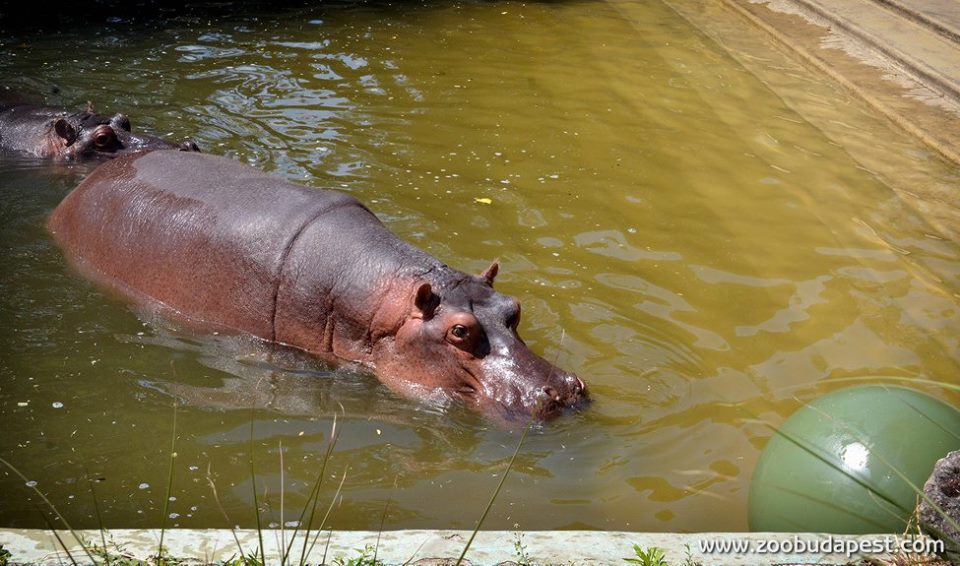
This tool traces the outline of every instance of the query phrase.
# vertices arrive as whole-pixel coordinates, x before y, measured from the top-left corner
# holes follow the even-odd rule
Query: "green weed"
[[[689,544],[685,544],[685,557],[683,562],[680,566],[703,566],[703,563],[699,561],[695,561],[692,556],[692,552],[691,548]]]
[[[348,559],[339,555],[333,562],[336,566],[383,566],[383,562],[376,559],[375,552],[375,546],[368,544],[362,549],[354,549],[360,555]]]
[[[514,524],[514,540],[513,544],[518,566],[531,566],[532,564],[531,560],[527,552],[527,547],[523,540],[524,533],[519,528],[519,524]]]
[[[645,549],[638,544],[634,544],[633,548],[636,557],[622,558],[625,562],[642,566],[668,566],[665,557],[665,551],[658,547],[652,547]]]

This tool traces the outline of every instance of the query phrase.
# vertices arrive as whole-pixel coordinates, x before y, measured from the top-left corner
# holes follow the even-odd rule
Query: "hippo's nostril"
[[[542,393],[549,399],[553,401],[560,401],[560,396],[557,391],[553,387],[549,386],[544,386],[542,389]]]

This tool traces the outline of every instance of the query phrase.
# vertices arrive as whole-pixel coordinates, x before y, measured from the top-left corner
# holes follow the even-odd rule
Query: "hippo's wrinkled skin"
[[[500,418],[525,414],[548,418],[585,397],[583,382],[531,352],[517,334],[521,306],[516,299],[493,291],[497,263],[478,277],[462,273],[400,240],[385,228],[370,211],[350,195],[290,184],[229,159],[195,153],[159,151],[140,155],[120,157],[97,168],[53,211],[48,227],[79,270],[133,298],[157,301],[191,319],[248,332],[264,339],[293,346],[336,362],[358,362],[371,368],[385,385],[408,396],[442,401],[453,398]]]
[[[200,151],[193,141],[185,141],[179,146],[149,135],[132,133],[129,119],[124,114],[116,114],[112,117],[96,113],[91,106],[81,112],[71,113],[58,109],[21,104],[5,104],[0,101],[0,149],[12,150],[44,158],[67,161],[105,159],[128,153],[141,152],[162,149],[179,149],[183,151]]]

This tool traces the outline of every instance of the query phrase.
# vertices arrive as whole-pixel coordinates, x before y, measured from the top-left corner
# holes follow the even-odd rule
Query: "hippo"
[[[199,151],[197,144],[189,140],[177,145],[153,136],[132,133],[130,120],[126,115],[118,113],[112,116],[98,114],[89,102],[85,111],[73,113],[54,108],[34,106],[29,104],[0,102],[0,149],[12,150],[40,157],[63,161],[95,160],[112,158],[126,153],[150,151],[160,149],[178,149],[182,151]]]
[[[390,389],[406,396],[438,403],[458,402],[498,418],[549,418],[586,399],[585,385],[576,375],[560,369],[531,351],[517,333],[522,309],[518,300],[493,290],[499,267],[497,261],[476,277],[454,269],[391,233],[370,210],[349,194],[292,184],[228,158],[197,153],[156,151],[119,157],[97,167],[51,214],[47,226],[69,260],[80,272],[136,302],[145,302],[201,327],[234,330],[311,353],[337,365],[347,363],[368,368]]]

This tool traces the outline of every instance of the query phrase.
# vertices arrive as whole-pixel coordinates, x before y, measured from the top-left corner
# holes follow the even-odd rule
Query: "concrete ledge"
[[[829,22],[832,28],[841,30],[862,41],[907,69],[933,90],[951,97],[956,101],[960,99],[960,48],[938,30],[948,30],[943,26],[938,26],[938,22],[928,19],[929,25],[916,25],[921,13],[909,10],[901,3],[895,12],[885,9],[886,5],[862,0],[844,2],[820,0],[794,0],[799,6]]]
[[[953,162],[960,163],[960,103],[956,98],[959,91],[956,60],[960,60],[960,46],[951,42],[953,21],[935,28],[936,37],[927,37],[925,42],[913,42],[908,39],[927,33],[918,25],[908,32],[902,22],[893,21],[868,27],[866,22],[878,19],[879,8],[867,1],[842,3],[848,10],[842,13],[831,3],[814,0],[719,0],[795,53],[804,61],[833,79],[858,96],[882,115]],[[928,19],[936,18],[936,13],[911,10],[911,23],[921,17]],[[897,4],[901,9],[892,13],[903,13],[904,0],[899,0]]]
[[[634,556],[633,545],[663,548],[669,565],[752,565],[845,564],[866,557],[888,561],[901,542],[923,546],[930,543],[929,539],[904,539],[889,535],[833,535],[810,533],[704,533],[691,534],[578,531],[481,531],[471,547],[465,562],[474,565],[490,565],[507,563],[536,564],[625,564],[624,558]],[[423,530],[399,530],[380,533],[369,531],[334,531],[326,549],[328,533],[321,534],[305,562],[312,564],[323,564],[325,550],[327,565],[339,557],[356,558],[364,548],[378,546],[377,559],[387,564],[452,564],[460,554],[470,535],[469,531]],[[190,560],[181,563],[204,564],[221,562],[240,555],[237,543],[231,530],[188,530],[170,529],[163,534],[168,556]],[[27,529],[0,529],[0,544],[12,553],[10,564],[65,564],[71,562],[51,531]],[[115,529],[106,532],[108,547],[113,551],[119,546],[126,556],[144,559],[157,554],[160,530]],[[262,533],[268,564],[281,564],[280,540],[290,540],[291,531],[266,530]],[[92,563],[68,530],[57,532],[69,549],[73,559],[82,564]],[[236,537],[246,553],[251,553],[260,545],[257,530],[236,530]],[[91,544],[101,545],[101,532],[94,530],[83,530],[76,533]],[[303,540],[302,531],[297,537],[289,564],[299,564]]]

